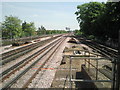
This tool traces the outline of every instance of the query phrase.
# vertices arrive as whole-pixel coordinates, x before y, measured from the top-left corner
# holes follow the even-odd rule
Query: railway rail
[[[37,51],[33,54],[27,58],[26,58],[20,62],[19,62],[6,70],[1,73],[2,76],[3,74],[3,77],[1,77],[1,82],[2,80],[3,85],[2,89],[5,90],[3,89],[14,88],[27,88],[32,87],[29,85],[34,84],[38,84],[33,82],[37,82],[36,76],[37,78],[39,74],[39,78],[42,77],[42,76],[46,70],[42,70],[42,68],[48,68],[49,65],[46,65],[46,64],[55,53],[60,46],[66,38],[67,37],[62,37],[60,38],[59,38],[53,42],[52,42],[38,51]],[[97,52],[108,58],[109,60],[113,60],[113,59],[117,58],[117,50],[112,49],[108,47],[104,46],[100,44],[95,43],[88,41],[83,42],[94,50],[94,52]],[[88,64],[89,64],[96,69],[99,73],[104,74],[107,78],[112,79],[112,76],[111,71],[110,71],[105,68],[100,69],[96,67],[96,66],[88,62],[87,60]],[[41,60],[44,59],[44,62],[41,63]],[[33,68],[37,68],[35,69],[33,71]],[[38,47],[40,45],[39,43]],[[38,64],[39,63],[41,64]]]
[[[38,51],[36,53],[34,53],[28,57],[15,64],[15,65],[12,65],[12,66],[4,70],[0,75],[0,77],[3,77],[4,75],[8,74],[7,76],[4,77],[8,77],[8,75],[10,75],[12,70],[17,71],[19,69],[19,67],[23,67],[24,65],[27,64],[30,60],[33,60],[31,58],[34,58],[35,55],[39,52],[40,52],[40,51]],[[47,48],[49,46],[45,47],[41,50],[41,53],[43,50],[44,49]],[[51,43],[52,44],[55,42]],[[4,78],[2,80],[4,80]],[[18,68],[17,68],[18,67]],[[16,69],[15,68],[16,68]]]
[[[15,68],[21,65],[30,59],[30,57],[25,58],[27,57],[23,57],[26,59],[23,59],[23,60],[19,58],[19,60],[18,60],[15,58],[16,56],[15,57],[11,56],[14,58],[15,62],[13,63],[14,62],[8,63],[6,64],[8,65],[4,64],[6,65],[2,65],[2,67],[1,67],[3,71],[4,72],[0,73],[0,77],[1,77],[8,73]],[[39,43],[37,46],[38,47],[42,46],[52,41],[53,40],[54,40],[58,37],[53,37],[55,38],[52,38],[48,40],[47,40],[43,42],[45,43],[41,42],[41,46]],[[33,49],[32,50],[36,48],[32,47]],[[13,61],[11,59],[8,60]],[[32,54],[31,57],[33,56]],[[31,49],[30,48],[30,50],[31,50]],[[23,52],[24,52],[24,51],[23,50]],[[21,53],[22,53],[22,52],[21,51]],[[25,54],[26,54],[26,53],[25,52]],[[17,60],[17,61],[16,62],[16,60]]]
[[[10,51],[2,54],[2,60],[0,61],[0,65],[3,65],[13,60],[14,60],[22,55],[23,55],[41,46],[51,41],[52,40],[57,39],[55,38],[60,37],[58,36],[56,37],[54,37],[43,41],[37,42],[39,43],[34,43],[20,48],[13,50]]]
[[[82,42],[87,45],[94,50],[95,53],[96,51],[104,56],[112,61],[112,60],[117,59],[118,55],[118,50],[113,49],[109,47],[96,43],[86,40],[87,41]]]
[[[118,50],[111,48],[107,46],[105,46],[101,44],[88,40],[86,40],[82,39],[81,42],[85,44],[94,50],[92,51],[95,52],[96,54],[96,52],[100,54],[104,57],[109,61],[111,62],[107,63],[104,62],[103,67],[101,68],[95,67],[97,66],[92,64],[93,63],[89,63],[89,62],[88,60],[88,64],[91,64],[88,66],[90,66],[90,65],[96,69],[96,70],[95,73],[96,71],[96,76],[95,76],[97,79],[98,75],[97,77],[99,71],[100,76],[101,75],[103,75],[110,80],[113,80],[112,83],[113,81],[114,83],[114,78],[116,74],[116,70],[115,66],[116,68],[115,64],[116,66],[116,61],[118,58]],[[90,71],[93,72],[93,71],[94,70]],[[95,74],[94,72],[93,74]]]
[[[32,78],[29,78],[27,82],[21,87],[24,88],[28,88],[29,84],[33,81],[31,80],[34,80],[37,75],[42,69],[40,68],[44,68],[42,67],[47,68],[48,68],[49,65],[44,65],[49,61],[47,60],[51,60],[49,59],[54,56],[55,53],[60,46],[63,42],[65,39],[65,37],[55,48],[49,56],[50,57],[47,57],[46,61],[41,65],[31,77]],[[43,75],[46,70],[43,70],[42,74],[38,77],[41,77]],[[38,82],[38,81],[39,80],[35,81]]]
[[[29,56],[29,60],[28,58],[27,61],[23,64],[19,63],[19,64],[14,66],[11,68],[5,72],[4,71],[4,76],[6,73],[7,75],[2,78],[2,81],[4,84],[3,88],[2,86],[3,89],[11,87],[16,81],[20,78],[27,72],[37,63],[39,62],[41,58],[42,58],[52,49],[56,47],[57,44],[57,47],[53,52],[42,65],[39,69],[44,66],[44,65],[54,52],[64,40],[65,38],[65,36],[63,40],[63,38],[59,38],[61,39],[55,41],[51,43],[46,47],[43,48],[39,51],[34,54],[30,57]],[[7,83],[6,83],[6,79],[9,79],[11,75],[15,74],[16,71],[17,72],[19,71],[21,72],[17,73],[17,76],[16,74],[15,77],[10,80],[7,81]],[[38,59],[34,60],[33,59],[37,57],[40,56]],[[26,65],[28,66],[26,67],[25,68],[26,64],[30,64],[28,63],[31,62],[30,65]],[[9,71],[10,70],[12,70],[10,69],[14,70],[12,71],[8,74],[7,74]],[[18,65],[22,65],[18,67],[17,68]],[[40,70],[35,71],[37,72]],[[13,69],[12,69],[13,67],[15,68]],[[35,74],[36,73],[32,74],[35,75]],[[22,71],[21,69],[22,67]]]
[[[80,42],[90,47],[91,48],[92,48],[93,53],[99,53],[100,55],[101,56],[106,58],[106,61],[103,62],[105,63],[101,62],[102,66],[102,67],[99,68],[97,65],[98,65],[98,61],[97,63],[90,63],[90,60],[86,61],[88,60],[84,60],[88,63],[88,67],[90,67],[90,66],[96,70],[97,71],[92,71],[94,70],[90,71],[95,73],[92,74],[96,74],[95,77],[98,78],[98,71],[100,75],[102,75],[111,80],[113,80],[113,76],[114,78],[113,73],[115,72],[112,72],[113,70],[114,65],[112,64],[114,61],[115,60],[118,58],[118,50],[110,48],[110,47],[105,46],[98,43],[93,42],[89,40],[80,39]],[[88,49],[83,47],[84,50],[88,50]]]

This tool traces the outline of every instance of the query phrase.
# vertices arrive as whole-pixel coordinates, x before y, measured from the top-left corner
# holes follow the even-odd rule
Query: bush
[[[94,40],[96,38],[92,35],[90,35],[89,34],[88,39]]]

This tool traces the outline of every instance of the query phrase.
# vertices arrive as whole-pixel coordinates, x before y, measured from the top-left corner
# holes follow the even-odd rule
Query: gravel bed
[[[24,74],[25,75],[20,78],[18,79],[20,80],[15,81],[17,82],[10,87],[13,88],[22,88],[23,84],[32,76],[30,75],[36,71],[37,70],[33,70],[31,69],[30,69],[28,74],[28,72]],[[27,77],[27,78],[26,79],[26,77]]]
[[[46,64],[44,67],[46,67],[49,69],[40,71],[40,73],[38,73],[36,77],[32,80],[32,83],[27,87],[32,88],[50,88],[51,85],[55,75],[56,71],[56,69],[55,69],[52,70],[48,68],[57,68],[60,64],[62,59],[62,53],[64,49],[67,44],[66,43],[69,39],[68,37],[66,40],[55,54]]]
[[[18,63],[24,59],[30,56],[44,47],[48,45],[48,44],[45,45],[40,47],[22,56],[13,61],[10,62],[6,64],[1,67],[0,66],[0,70],[1,68],[3,72],[4,71],[11,67],[12,66]],[[50,43],[55,42],[53,41],[60,39],[58,38],[54,40]]]
[[[17,71],[13,74],[7,79],[3,82],[2,81],[3,85],[4,85],[10,81],[20,73],[29,66],[34,62],[36,58],[33,59],[33,60],[23,67],[24,68],[19,69],[19,71]]]
[[[2,52],[0,54],[11,51],[12,50],[14,50],[25,46],[29,45],[33,43],[37,43],[33,41],[38,40],[42,41],[50,38],[52,38],[50,36],[46,37],[43,37],[42,39],[42,37],[38,39],[33,40],[31,41],[32,43],[21,45],[23,46],[12,47],[14,46],[10,45],[0,47],[1,50],[2,48]]]
[[[49,56],[49,54],[51,54],[52,49],[48,54],[41,59],[36,65],[31,68],[33,69],[31,69],[27,72],[26,72],[24,76],[23,76],[18,80],[17,81],[14,85],[13,84],[11,88],[21,88],[31,76],[31,75],[35,73],[35,72],[38,68],[40,65],[38,64],[42,64],[45,60],[44,58],[50,57]],[[38,56],[38,57],[39,58],[41,55]],[[43,52],[42,55],[44,54]],[[46,52],[47,52],[47,51],[46,50]],[[27,78],[26,79],[26,77],[27,77]]]
[[[111,61],[107,59],[101,59],[103,60],[99,60],[98,63],[98,67],[101,68],[105,65],[107,64],[111,64]],[[88,46],[84,44],[79,44],[82,46],[88,48],[89,51],[92,52],[94,50]],[[94,65],[96,65],[96,61],[95,60],[91,60],[91,63]],[[101,56],[98,56],[99,59]],[[92,55],[94,54],[89,54]],[[92,67],[92,66],[91,65],[91,67]]]
[[[80,44],[80,46],[87,48],[91,53],[93,49],[84,44]]]
[[[1,83],[4,85],[11,80],[17,75],[20,73],[22,72],[20,71],[22,71],[28,67],[40,57],[45,53],[42,53],[42,54],[35,58],[25,66],[18,71],[17,71],[13,74],[6,80],[3,82]],[[34,71],[35,71],[35,70],[34,69]],[[29,75],[30,77],[30,74]]]

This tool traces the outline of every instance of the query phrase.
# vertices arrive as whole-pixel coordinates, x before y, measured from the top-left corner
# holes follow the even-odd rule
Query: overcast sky
[[[52,2],[47,2],[49,0],[46,0],[46,2],[41,2],[43,1],[39,2],[38,1],[38,0],[33,1],[29,0],[25,0],[28,2],[18,2],[18,0],[2,0],[2,4],[1,2],[0,6],[2,6],[2,19],[0,19],[0,21],[3,20],[4,20],[4,16],[10,16],[8,15],[16,16],[23,21],[32,22],[34,22],[36,27],[38,28],[38,27],[42,25],[47,29],[65,29],[65,27],[68,27],[72,29],[70,30],[79,29],[79,24],[78,24],[76,19],[76,15],[74,14],[77,9],[76,10],[77,5],[80,5],[86,2],[88,2],[88,0],[87,1],[83,0],[83,1],[81,0],[79,3],[78,1],[74,2],[71,0],[71,2],[64,2],[61,0],[61,2],[53,2],[53,0],[50,1]],[[104,2],[102,1],[106,2],[106,0],[91,0],[93,1],[97,1]],[[65,0],[67,1],[69,0]]]

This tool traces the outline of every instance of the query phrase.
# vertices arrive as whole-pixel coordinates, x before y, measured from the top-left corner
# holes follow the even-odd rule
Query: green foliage
[[[82,5],[77,6],[78,11],[75,13],[77,16],[78,23],[80,24],[80,31],[81,31],[87,36],[93,35],[96,38],[102,40],[108,40],[109,38],[113,39],[117,39],[118,37],[118,31],[120,28],[120,11],[119,13],[120,7],[120,2],[107,2],[106,4],[102,3],[94,2],[89,2],[91,3],[86,3]]]
[[[97,2],[89,2],[91,3],[86,3],[82,5],[77,6],[78,11],[75,13],[78,17],[77,18],[78,22],[80,23],[81,31],[82,31],[87,35],[91,35],[93,32],[92,33],[93,29],[92,31],[93,27],[92,29],[93,26],[92,26],[94,22],[95,22],[98,17],[102,12],[104,8],[104,4]]]
[[[66,33],[66,31],[62,30],[45,30],[47,29],[43,26],[39,27],[37,31],[36,30],[34,23],[35,22],[31,22],[29,23],[24,21],[22,24],[22,20],[18,19],[18,17],[8,16],[6,16],[5,19],[5,21],[1,23],[1,26],[0,27],[2,31],[2,38],[9,39],[14,39],[24,37],[26,37],[38,35],[53,34],[59,34]]]
[[[80,30],[76,30],[74,31],[75,35],[83,35],[83,31],[82,33]]]
[[[35,35],[36,30],[35,32],[35,26],[33,22],[28,23],[26,22],[23,23],[22,22],[23,21],[17,18],[19,17],[7,16],[5,17],[5,21],[3,22],[1,27],[2,31],[2,38],[11,39],[13,39],[23,37],[31,36]],[[23,24],[21,26],[21,22]]]
[[[42,35],[46,34],[46,30],[44,26],[40,26],[42,27],[39,27],[37,31],[37,35]]]
[[[45,27],[42,26],[38,28],[37,33],[38,35],[49,34],[57,34],[68,33],[66,31],[62,30],[46,30]]]
[[[96,38],[92,35],[88,36],[89,39],[93,39]]]
[[[108,33],[107,36],[108,37],[115,39],[119,38],[118,37],[118,32],[120,29],[120,2],[108,2],[106,5],[106,10],[104,16],[106,16],[107,25],[106,29],[108,30],[106,32]]]
[[[24,33],[23,32],[23,36],[27,37],[30,36],[34,36],[35,34],[35,30],[36,30],[35,26],[33,22],[27,23],[28,22],[24,22],[23,24],[22,22],[22,29]]]
[[[2,28],[1,26],[2,32],[2,37],[4,38],[8,38],[6,39],[11,38],[16,38],[21,37],[22,33],[22,29],[21,24],[22,21],[19,19],[17,18],[19,17],[8,16],[10,17],[6,16],[5,19],[5,20],[2,24]]]

